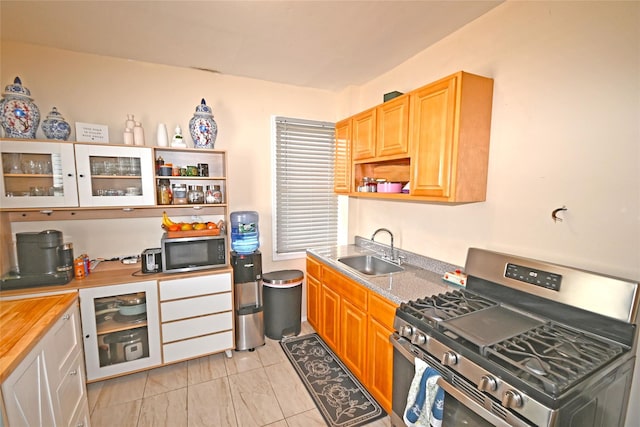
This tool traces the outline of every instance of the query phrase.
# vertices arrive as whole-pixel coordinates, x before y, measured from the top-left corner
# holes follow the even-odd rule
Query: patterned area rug
[[[316,333],[281,341],[282,348],[302,380],[327,424],[332,427],[353,427],[362,426],[386,415],[382,408],[322,340]]]

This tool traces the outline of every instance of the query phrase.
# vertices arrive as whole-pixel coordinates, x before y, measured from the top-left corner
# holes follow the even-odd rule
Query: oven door
[[[403,419],[403,414],[405,410],[410,386],[415,374],[415,366],[414,361],[416,357],[421,358],[430,366],[439,371],[442,377],[438,379],[438,384],[445,392],[444,413],[442,423],[442,427],[509,427],[513,425],[500,418],[487,410],[478,403],[470,398],[464,393],[449,383],[446,378],[451,375],[440,363],[404,338],[395,333],[390,338],[394,351],[392,407],[391,421],[393,426],[398,427],[405,426]],[[516,425],[529,426],[524,423]]]

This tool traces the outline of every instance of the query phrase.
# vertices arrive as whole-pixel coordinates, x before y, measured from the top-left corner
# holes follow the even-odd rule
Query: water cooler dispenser
[[[231,258],[234,275],[234,304],[236,319],[235,337],[236,341],[236,351],[247,350],[251,351],[265,343],[262,292],[262,268],[260,251],[257,250],[250,254],[241,254],[235,251],[231,251]]]

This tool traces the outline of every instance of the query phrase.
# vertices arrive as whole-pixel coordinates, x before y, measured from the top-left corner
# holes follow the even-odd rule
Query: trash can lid
[[[303,272],[299,270],[283,270],[279,271],[271,272],[263,274],[263,284],[267,286],[280,285],[292,285],[299,284],[302,280],[304,276]]]

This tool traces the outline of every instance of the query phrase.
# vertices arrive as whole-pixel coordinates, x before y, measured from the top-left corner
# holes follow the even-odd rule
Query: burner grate
[[[540,389],[553,395],[557,395],[594,371],[608,363],[624,351],[623,347],[614,343],[610,343],[570,328],[550,322],[491,346],[485,348],[485,355],[491,359],[498,362],[523,380]]]
[[[454,318],[493,306],[497,305],[495,302],[468,292],[460,290],[452,291],[414,300],[402,305],[401,310],[420,320],[425,320],[433,326],[441,321]]]

